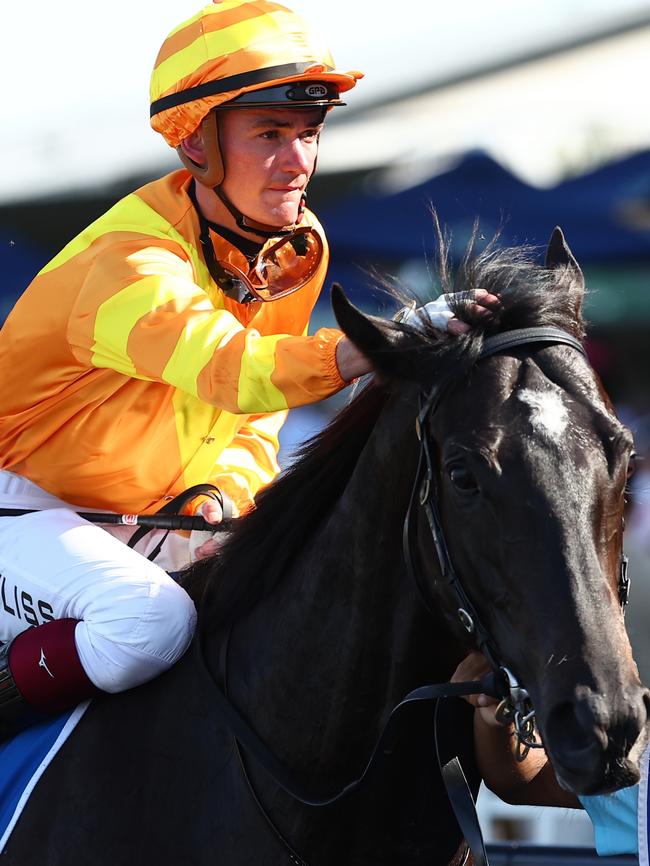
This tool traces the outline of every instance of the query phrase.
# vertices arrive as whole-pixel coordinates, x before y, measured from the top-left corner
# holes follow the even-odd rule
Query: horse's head
[[[416,383],[421,394],[423,438],[430,455],[434,521],[438,519],[451,563],[500,662],[513,672],[531,695],[543,741],[561,783],[576,793],[598,793],[637,782],[637,763],[646,738],[648,691],[642,687],[626,635],[620,601],[624,492],[633,448],[630,433],[617,419],[605,392],[579,348],[552,339],[520,343],[485,357],[484,347],[495,334],[532,327],[558,329],[578,342],[583,336],[581,309],[585,281],[559,230],[554,231],[544,266],[534,263],[529,251],[500,249],[491,244],[480,256],[467,256],[453,287],[443,266],[443,290],[484,288],[500,296],[501,306],[489,320],[480,319],[465,301],[457,302],[457,315],[475,326],[467,336],[453,337],[423,325],[418,329],[365,316],[335,294],[334,305],[341,327],[388,380]],[[460,604],[444,576],[433,542],[425,495],[417,517],[418,561],[439,601],[455,619]]]

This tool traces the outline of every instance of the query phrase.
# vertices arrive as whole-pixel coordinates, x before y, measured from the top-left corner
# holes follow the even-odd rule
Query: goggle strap
[[[297,227],[302,221],[305,213],[306,207],[306,199],[307,197],[306,192],[303,192],[300,200],[296,222]]]
[[[253,294],[254,290],[247,286],[245,281],[229,272],[217,259],[210,236],[210,224],[202,212],[196,198],[196,189],[195,182],[193,179],[187,192],[197,214],[200,229],[199,238],[205,262],[209,272],[215,283],[226,296],[242,304],[257,300],[272,300],[272,298],[263,298]],[[311,277],[311,273],[304,282],[282,293],[283,296],[299,289]],[[323,243],[318,233],[314,232],[322,256]],[[276,233],[276,237],[282,237],[293,233],[289,232]],[[298,234],[314,229],[297,229]],[[296,254],[301,255],[296,248]],[[283,242],[279,241],[278,246]],[[275,244],[271,249],[275,248]]]
[[[240,281],[235,279],[223,269],[216,258],[209,232],[209,224],[202,212],[196,199],[195,188],[195,181],[191,181],[188,193],[198,217],[200,229],[199,239],[202,249],[206,265],[211,276],[215,283],[226,296],[239,303],[249,303],[255,299],[244,284]]]
[[[313,65],[313,61],[276,65],[205,82],[201,84],[168,95],[155,100],[150,107],[150,117],[180,105],[243,88],[253,87],[259,84],[270,83],[279,79],[303,74]],[[326,72],[333,71],[332,67],[327,67]]]

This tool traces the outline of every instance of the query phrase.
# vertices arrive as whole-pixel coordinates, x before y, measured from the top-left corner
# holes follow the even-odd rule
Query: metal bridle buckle
[[[459,608],[457,612],[460,621],[468,633],[472,634],[475,630],[475,626],[474,621],[470,613],[463,608]]]
[[[495,714],[496,720],[503,724],[513,723],[517,740],[515,758],[520,762],[525,759],[531,748],[543,748],[542,744],[538,741],[534,710],[527,691],[520,685],[510,670],[504,666],[500,668],[509,692],[498,705]]]

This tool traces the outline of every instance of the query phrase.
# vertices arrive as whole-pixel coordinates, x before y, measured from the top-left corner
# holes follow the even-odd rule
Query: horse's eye
[[[478,492],[478,483],[474,475],[468,469],[463,466],[457,465],[449,467],[449,477],[452,483],[457,490],[462,493]]]

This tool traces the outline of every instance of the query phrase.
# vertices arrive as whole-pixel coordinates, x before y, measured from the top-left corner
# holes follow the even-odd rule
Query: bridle
[[[229,700],[227,693],[227,671],[229,631],[221,647],[219,675],[215,674],[208,665],[200,641],[195,645],[199,660],[213,682],[217,707],[235,739],[235,750],[246,784],[259,810],[294,866],[308,866],[276,826],[255,791],[242,754],[242,747],[263,767],[274,782],[298,802],[311,806],[331,805],[357,789],[365,779],[377,756],[392,749],[395,732],[392,722],[404,707],[423,702],[436,702],[442,697],[486,693],[503,699],[496,712],[502,721],[513,721],[518,744],[518,758],[522,761],[530,748],[542,747],[535,734],[535,715],[527,692],[508,668],[501,663],[495,643],[482,624],[474,606],[464,589],[450,557],[438,509],[435,467],[426,431],[443,398],[460,378],[452,373],[436,382],[430,391],[421,394],[416,430],[420,445],[418,465],[403,530],[403,550],[406,567],[427,609],[433,614],[427,586],[421,572],[415,568],[412,547],[413,516],[417,503],[424,510],[438,560],[441,575],[455,596],[458,617],[487,659],[493,672],[479,681],[435,684],[414,689],[392,710],[361,775],[337,792],[316,792],[306,789],[277,758]],[[442,776],[453,809],[476,866],[489,866],[483,840],[470,791],[457,757],[442,763],[436,710],[434,729],[435,745]],[[531,344],[568,345],[586,357],[586,353],[580,341],[562,329],[551,327],[532,327],[513,330],[486,338],[475,363],[501,352]],[[620,603],[624,608],[628,597],[627,558],[622,554],[618,589]]]
[[[420,394],[420,409],[416,421],[416,432],[420,445],[418,467],[403,532],[403,550],[408,572],[412,578],[427,609],[432,613],[428,590],[421,572],[414,567],[412,548],[412,518],[416,497],[425,514],[435,549],[442,580],[449,586],[455,597],[458,618],[469,634],[474,636],[479,650],[483,653],[504,693],[503,698],[497,709],[497,718],[504,722],[513,722],[517,744],[516,759],[522,762],[530,749],[543,747],[536,735],[535,714],[527,691],[499,658],[495,642],[482,624],[475,608],[464,588],[451,560],[439,512],[435,468],[431,447],[426,431],[443,398],[458,380],[458,376],[451,373],[446,377],[438,380],[427,394]],[[579,340],[564,330],[551,326],[515,329],[486,338],[475,363],[508,350],[533,344],[568,345],[587,358],[585,349]],[[618,586],[619,600],[623,609],[628,601],[630,581],[627,572],[627,557],[622,553]]]

